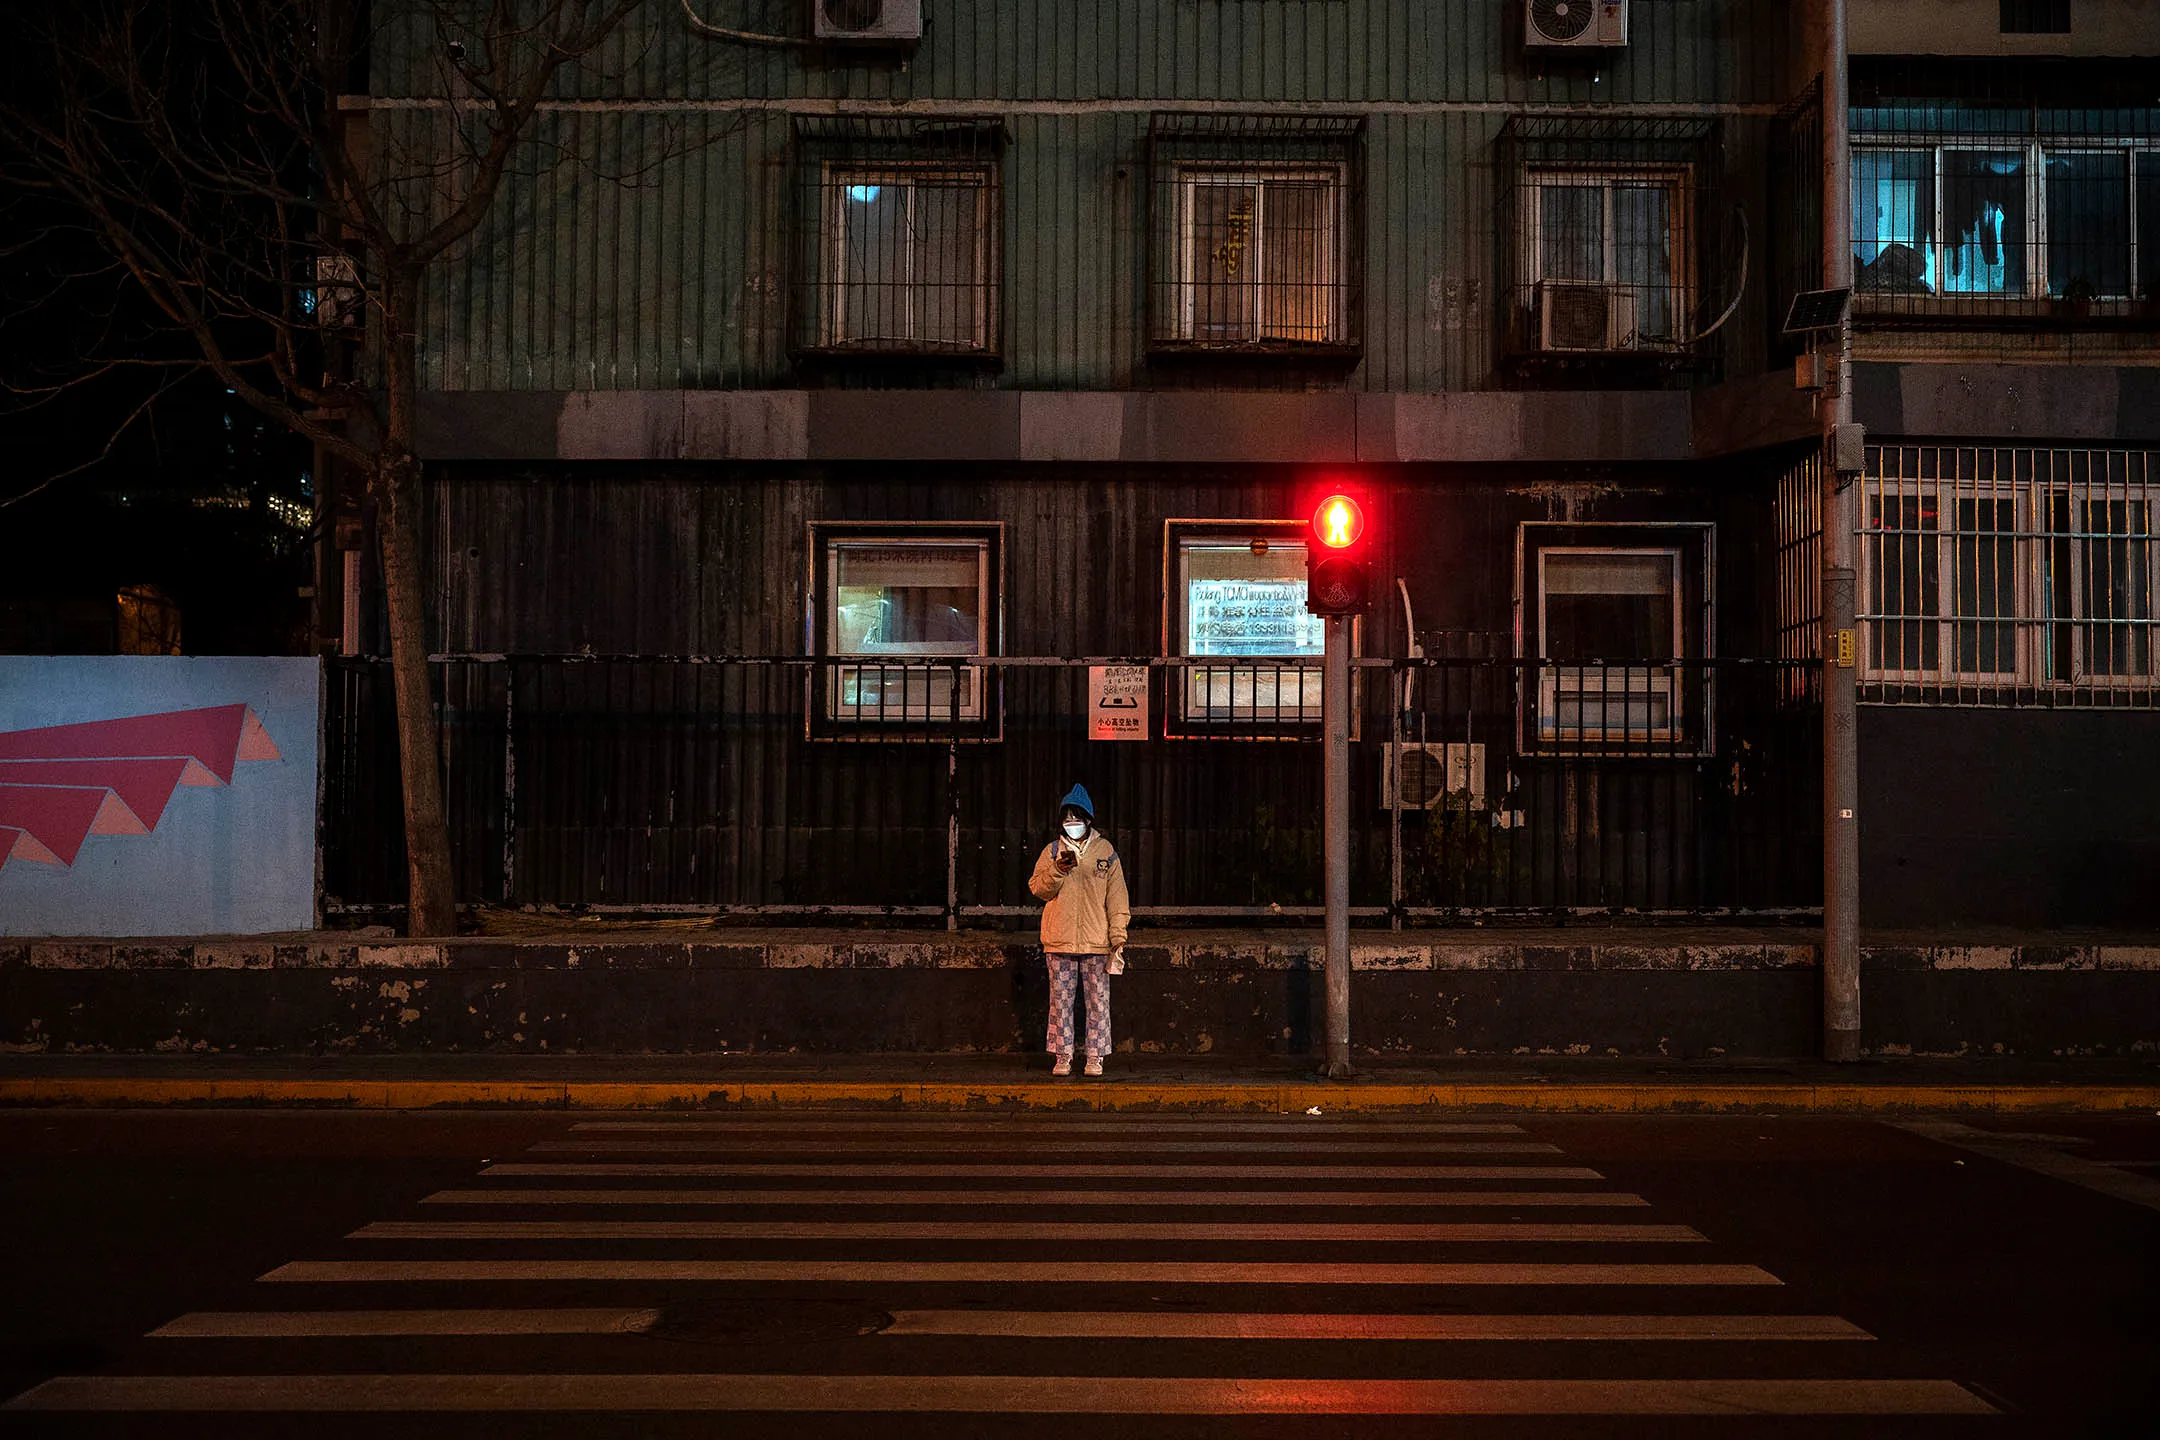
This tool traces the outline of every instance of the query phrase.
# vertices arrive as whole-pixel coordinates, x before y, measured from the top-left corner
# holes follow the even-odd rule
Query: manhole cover
[[[841,1300],[759,1300],[695,1302],[664,1306],[645,1333],[656,1338],[680,1342],[739,1345],[752,1344],[787,1344],[835,1340],[878,1333],[893,1324],[892,1314],[865,1303]]]

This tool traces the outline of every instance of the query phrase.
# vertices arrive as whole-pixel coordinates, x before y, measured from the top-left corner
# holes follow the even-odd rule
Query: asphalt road
[[[365,1114],[240,1111],[0,1112],[5,1291],[0,1341],[0,1433],[30,1435],[999,1436],[2156,1434],[2160,1422],[2160,1116],[1882,1121],[1812,1117],[1322,1116]]]

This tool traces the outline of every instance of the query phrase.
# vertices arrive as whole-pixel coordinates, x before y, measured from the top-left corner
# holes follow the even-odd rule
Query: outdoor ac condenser
[[[1636,295],[1632,288],[1593,282],[1546,280],[1539,283],[1539,341],[1542,351],[1612,352],[1637,349]]]
[[[1392,810],[1399,786],[1403,809],[1437,809],[1451,793],[1468,792],[1471,805],[1482,808],[1484,801],[1485,746],[1481,743],[1433,743],[1404,743],[1398,754],[1390,747],[1383,765],[1380,808]]]
[[[814,36],[818,39],[844,43],[885,44],[920,41],[923,31],[922,0],[811,0]]]
[[[1525,0],[1525,46],[1545,50],[1569,48],[1616,48],[1628,44],[1629,0]]]

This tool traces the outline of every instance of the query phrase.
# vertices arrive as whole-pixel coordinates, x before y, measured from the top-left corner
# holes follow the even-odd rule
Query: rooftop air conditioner
[[[1467,792],[1471,805],[1482,807],[1484,800],[1485,745],[1481,744],[1406,743],[1383,764],[1380,807],[1392,810],[1398,789],[1404,809],[1438,809],[1449,795]]]
[[[813,33],[817,39],[845,43],[886,44],[920,41],[923,31],[922,0],[811,0],[813,15]]]
[[[1636,296],[1633,288],[1593,282],[1544,280],[1539,285],[1539,346],[1547,352],[1616,352],[1637,349],[1639,344],[1636,315]]]
[[[1628,0],[1525,0],[1525,45],[1534,48],[1612,48],[1628,44]]]

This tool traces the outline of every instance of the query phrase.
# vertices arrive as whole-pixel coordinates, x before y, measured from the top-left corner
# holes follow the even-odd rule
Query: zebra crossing
[[[259,1275],[244,1306],[183,1314],[153,1329],[124,1372],[57,1376],[6,1403],[11,1413],[378,1415],[385,1435],[426,1414],[799,1416],[1018,1415],[1136,1417],[1546,1416],[1984,1416],[1994,1407],[1954,1379],[1907,1374],[1860,1325],[1787,1303],[1779,1276],[1721,1247],[1702,1224],[1677,1223],[1516,1122],[1265,1117],[806,1115],[585,1120],[346,1235],[328,1254],[300,1255]]]

